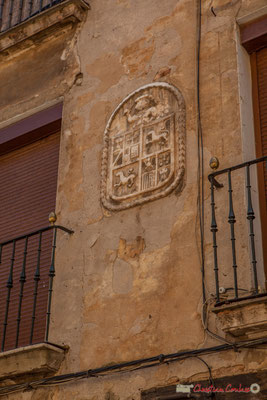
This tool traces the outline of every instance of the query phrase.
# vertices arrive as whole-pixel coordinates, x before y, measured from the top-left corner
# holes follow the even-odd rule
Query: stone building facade
[[[53,256],[55,271],[48,265],[41,266],[41,276],[26,274],[25,283],[19,272],[12,270],[13,281],[1,286],[1,325],[7,334],[0,354],[0,396],[7,400],[117,400],[207,398],[219,399],[267,399],[266,176],[264,178],[264,160],[228,170],[238,165],[267,155],[266,110],[266,0],[82,0],[43,3],[3,2],[1,6],[2,29],[0,34],[0,163],[3,223],[1,242],[12,240],[21,234],[24,242],[28,232],[40,230],[47,223],[49,211],[56,211],[57,247],[46,249]],[[59,151],[53,142],[44,150],[42,146],[37,159],[47,160],[37,181],[47,175],[47,182],[38,189],[38,203],[45,198],[52,182],[55,187],[55,208],[48,209],[47,222],[41,218],[39,227],[32,204],[28,211],[18,208],[24,193],[21,188],[14,195],[15,173],[10,166],[10,179],[5,180],[1,168],[28,146],[38,146],[60,131]],[[36,281],[43,297],[36,295],[41,334],[30,342],[16,340],[17,326],[23,335],[23,322],[31,329]],[[39,168],[38,162],[30,166],[23,187],[36,187],[30,178]],[[48,173],[54,154],[58,154],[58,168],[55,160],[55,183]],[[205,394],[200,388],[212,387],[229,391]],[[23,297],[18,297],[22,286],[33,283]],[[2,264],[8,278],[12,260]],[[17,280],[17,302],[12,299]],[[10,186],[10,197],[6,200],[4,191]],[[12,209],[13,199],[19,199],[17,208]],[[29,318],[24,313],[29,298]],[[11,237],[5,231],[11,223]],[[20,303],[22,310],[17,318],[17,309]],[[11,293],[11,301],[7,300],[8,291]]]

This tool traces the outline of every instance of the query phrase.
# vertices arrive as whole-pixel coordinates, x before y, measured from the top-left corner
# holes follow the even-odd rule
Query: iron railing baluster
[[[217,243],[216,234],[218,230],[217,227],[216,219],[215,214],[215,210],[214,189],[214,185],[212,179],[211,182],[211,230],[213,237],[213,245],[214,265],[215,280],[216,296],[216,302],[220,302],[219,285],[218,265],[217,248]]]
[[[28,17],[31,17],[32,13],[33,0],[30,0],[29,3],[29,8]]]
[[[267,161],[267,156],[265,156],[249,161],[245,162],[241,164],[236,165],[232,167],[221,170],[214,172],[208,176],[209,181],[210,180],[215,178],[214,177],[227,173],[228,173],[229,170],[233,171],[247,166],[248,165],[252,165],[257,164],[261,162]]]
[[[3,14],[4,0],[0,0],[0,33],[2,29],[3,19]]]
[[[256,245],[254,229],[254,224],[255,214],[252,203],[252,194],[250,170],[252,165],[260,165],[260,163],[264,163],[264,165],[267,169],[267,155],[259,158],[248,161],[214,172],[208,176],[208,178],[211,184],[211,208],[212,220],[211,229],[213,236],[214,265],[216,298],[216,307],[220,306],[226,303],[230,303],[255,298],[267,296],[267,291],[260,292],[258,284],[258,277],[256,251]],[[229,297],[227,296],[220,300],[220,293],[218,294],[219,285],[218,272],[217,244],[216,239],[217,226],[215,216],[214,188],[221,188],[224,186],[219,182],[217,181],[217,177],[224,174],[228,174],[228,186],[229,208],[228,222],[230,225],[232,254],[233,280],[233,286],[226,289],[222,287],[222,291],[224,294],[228,290],[234,290],[234,297]],[[237,265],[238,255],[236,247],[236,235],[235,226],[236,220],[234,210],[232,180],[232,172],[240,169],[244,169],[246,178],[245,181],[247,204],[247,213],[246,217],[248,221],[248,230],[250,246],[250,260],[252,267],[252,272],[253,288],[248,290],[239,288]],[[240,295],[240,290],[247,292],[247,295]]]
[[[237,271],[236,255],[235,236],[235,230],[234,225],[236,222],[233,205],[232,186],[231,174],[231,170],[229,170],[228,173],[228,183],[229,203],[229,212],[228,221],[230,225],[231,238],[232,250],[233,270],[234,278],[234,286],[235,298],[238,298],[238,292]]]
[[[40,232],[39,235],[39,243],[38,248],[37,263],[34,278],[35,283],[34,284],[34,290],[33,297],[34,295],[33,303],[32,322],[31,326],[30,339],[30,343],[31,345],[33,341],[34,329],[36,314],[36,308],[38,292],[38,288],[40,277],[40,264],[41,256],[42,236],[42,232]]]
[[[18,236],[14,238],[1,243],[2,246],[5,246],[9,244],[13,243],[14,240],[18,241],[26,238],[26,236],[29,238],[33,236],[35,236],[41,232],[45,232],[51,230],[53,230],[55,227],[69,234],[75,233],[73,231],[60,225],[54,225],[52,226],[48,226],[23,235]]]
[[[8,315],[9,311],[10,297],[11,291],[13,287],[13,271],[15,258],[16,240],[13,240],[12,252],[10,270],[9,275],[7,283],[7,290],[6,307],[4,320],[3,329],[2,343],[1,350],[4,351],[6,335],[6,333],[8,322]]]
[[[25,242],[24,253],[23,258],[23,262],[22,269],[20,277],[20,286],[19,303],[18,312],[17,323],[16,342],[16,348],[18,347],[19,335],[21,318],[21,314],[22,302],[23,297],[24,285],[26,281],[26,263],[27,253],[28,241],[28,237],[26,237]]]
[[[53,286],[53,281],[55,274],[55,255],[56,245],[57,229],[55,225],[54,227],[53,242],[52,246],[51,265],[49,271],[49,281],[48,298],[47,313],[46,326],[45,341],[47,342],[48,340],[50,323],[51,307],[52,296]]]
[[[22,16],[24,5],[24,0],[20,0],[19,4],[19,8],[18,19],[17,23],[20,23],[22,20]]]
[[[14,0],[10,0],[10,8],[9,15],[8,24],[8,28],[12,27],[11,26],[12,21],[13,11]]]
[[[13,28],[23,22],[43,12],[48,9],[52,8],[57,5],[64,2],[66,0],[49,0],[47,3],[42,0],[37,1],[31,0],[0,0],[0,33],[5,32]]]
[[[255,246],[255,238],[254,230],[253,221],[255,218],[255,216],[252,204],[251,194],[250,173],[250,166],[248,163],[246,166],[246,177],[247,199],[247,219],[249,220],[249,224],[250,232],[249,231],[251,250],[251,260],[253,273],[254,283],[254,290],[257,295],[258,293],[258,283],[257,272],[256,263],[257,265]]]
[[[27,261],[29,250],[30,238],[39,236],[37,262],[35,272],[33,277],[34,281],[33,306],[30,331],[30,342],[27,344],[32,344],[34,340],[34,331],[36,323],[36,316],[38,309],[38,287],[40,279],[41,263],[42,259],[41,255],[43,234],[53,229],[53,234],[51,258],[51,263],[49,271],[49,277],[48,302],[46,316],[46,326],[44,330],[44,334],[47,342],[49,332],[51,309],[51,305],[53,286],[53,279],[55,275],[55,258],[57,231],[58,229],[69,234],[74,232],[62,226],[54,224],[29,233],[0,243],[0,266],[2,261],[2,255],[5,254],[5,246],[13,245],[10,250],[11,254],[11,261],[8,279],[7,282],[7,292],[5,309],[5,313],[3,317],[3,329],[1,351],[4,351],[6,344],[6,335],[7,337],[9,319],[14,310],[11,307],[13,300],[11,294],[13,286],[13,272],[15,264],[15,253],[16,255],[16,260],[19,255],[17,245],[19,241],[24,241],[24,250],[22,262],[22,268],[19,281],[20,283],[16,330],[15,330],[12,339],[12,343],[14,338],[14,347],[18,347],[22,335],[23,323],[23,300],[25,296]],[[10,346],[10,337],[8,341],[8,346]]]

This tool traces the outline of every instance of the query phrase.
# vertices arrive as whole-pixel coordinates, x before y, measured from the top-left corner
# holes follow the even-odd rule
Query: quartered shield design
[[[174,168],[174,163],[172,162],[174,155],[174,115],[170,114],[165,117],[161,118],[150,124],[142,124],[136,129],[115,135],[112,139],[112,164],[110,170],[110,178],[112,191],[111,196],[114,199],[123,199],[132,197],[139,193],[144,193],[152,191],[166,183],[172,176]]]
[[[185,107],[183,97],[178,89],[173,86],[163,82],[158,82],[142,87],[126,97],[113,113],[108,122],[104,136],[104,146],[102,164],[102,172],[101,195],[102,204],[107,208],[113,210],[120,210],[165,196],[177,186],[183,177],[185,160]]]

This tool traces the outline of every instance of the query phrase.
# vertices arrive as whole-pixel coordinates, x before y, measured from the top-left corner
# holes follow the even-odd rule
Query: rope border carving
[[[185,173],[185,147],[186,115],[185,102],[182,94],[176,87],[168,83],[162,82],[155,82],[143,86],[128,95],[116,108],[111,115],[107,123],[104,133],[104,142],[102,158],[101,179],[101,193],[100,193],[102,205],[107,209],[113,211],[119,211],[123,210],[165,197],[178,187]],[[179,132],[178,143],[178,168],[177,175],[170,186],[166,187],[163,191],[147,197],[133,200],[126,203],[116,204],[114,201],[107,199],[106,194],[107,182],[108,166],[109,136],[110,128],[113,120],[120,109],[133,95],[140,94],[149,88],[153,88],[158,87],[166,89],[172,92],[176,97],[178,104],[178,114],[176,117],[175,121],[178,127],[177,131]]]

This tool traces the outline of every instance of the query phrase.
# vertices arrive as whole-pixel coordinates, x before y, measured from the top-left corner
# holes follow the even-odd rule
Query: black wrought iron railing
[[[73,231],[59,225],[52,225],[0,243],[0,277],[1,281],[0,290],[0,322],[2,326],[1,339],[1,351],[41,342],[47,342],[49,337],[49,332],[53,286],[53,282],[55,275],[55,255],[58,229],[72,235]]]
[[[67,0],[0,0],[0,33],[4,32],[16,26],[50,8]]]
[[[256,253],[254,225],[255,215],[252,198],[251,171],[251,166],[255,165],[262,166],[267,169],[267,156],[259,158],[225,169],[213,173],[208,176],[211,186],[211,230],[213,238],[213,249],[214,267],[216,298],[216,306],[226,303],[238,301],[241,299],[248,299],[267,295],[265,292],[259,294],[258,273],[258,269]],[[245,172],[244,181],[247,205],[245,215],[248,225],[248,239],[250,251],[250,260],[252,272],[252,286],[248,291],[239,286],[239,281],[238,277],[240,270],[238,267],[236,241],[236,233],[235,228],[237,220],[236,219],[234,202],[233,197],[234,192],[233,177],[233,171],[242,170]],[[218,235],[220,234],[217,223],[217,214],[224,213],[226,208],[228,209],[228,219],[226,216],[230,229],[230,235],[229,233],[232,264],[232,287],[228,288],[234,292],[234,297],[224,298],[224,287],[220,285],[220,278],[224,273],[218,265],[224,261],[222,258],[226,256],[221,254],[221,259],[218,255]],[[227,176],[226,183],[228,194],[228,207],[225,203],[218,205],[215,201],[215,188],[222,188],[225,186],[217,181],[217,177]],[[237,209],[239,208],[242,201],[239,201]],[[239,183],[243,179],[239,177]],[[256,189],[254,185],[253,189],[254,193]],[[240,195],[240,184],[239,186],[239,197]],[[249,275],[248,270],[246,275]]]

